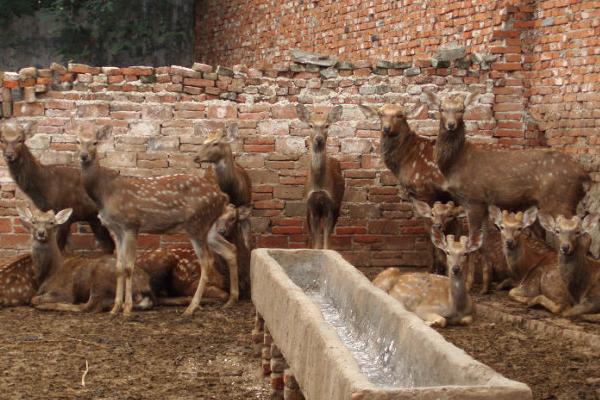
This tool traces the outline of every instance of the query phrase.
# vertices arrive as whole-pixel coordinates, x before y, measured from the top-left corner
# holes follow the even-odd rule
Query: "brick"
[[[214,119],[233,119],[237,117],[237,107],[232,105],[211,105],[207,107],[207,118]]]
[[[104,117],[109,115],[109,104],[83,104],[78,106],[77,111],[77,116],[83,118],[91,118]]]

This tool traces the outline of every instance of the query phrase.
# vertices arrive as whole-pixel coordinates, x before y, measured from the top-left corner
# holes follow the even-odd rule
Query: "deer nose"
[[[460,266],[458,265],[454,265],[452,268],[452,273],[456,275],[457,274],[460,272]]]
[[[391,131],[391,127],[387,126],[385,126],[384,128],[383,126],[383,131],[385,134],[389,134]]]
[[[571,250],[570,245],[566,244],[561,246],[561,252],[564,254],[569,254]]]
[[[438,230],[441,230],[442,226],[442,224],[440,223],[433,223],[432,227]]]
[[[43,230],[39,230],[37,231],[36,232],[36,239],[42,241],[46,239],[46,232]]]
[[[324,143],[324,140],[322,136],[317,136],[315,139],[316,144],[321,145]]]
[[[80,156],[80,160],[83,162],[88,162],[89,160],[89,155],[87,154],[81,154]]]
[[[513,239],[508,239],[507,241],[506,239],[506,244],[508,248],[513,248],[515,244],[515,243]]]
[[[15,154],[11,152],[9,153],[5,152],[4,155],[5,160],[9,162],[14,161],[15,159]]]
[[[447,125],[447,129],[452,130],[454,130],[456,127],[456,123],[454,122],[449,122]]]

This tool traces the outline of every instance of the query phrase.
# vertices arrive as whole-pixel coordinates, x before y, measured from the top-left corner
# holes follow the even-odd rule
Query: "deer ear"
[[[440,105],[440,99],[438,95],[432,92],[425,92],[427,99],[430,103],[439,107]]]
[[[488,208],[488,212],[494,224],[500,227],[502,222],[502,212],[498,207],[494,205],[490,205]]]
[[[337,105],[339,106],[335,106],[328,114],[327,123],[330,125],[335,123],[341,119],[343,111],[343,107],[341,105]]]
[[[594,230],[596,230],[598,226],[599,219],[599,215],[597,214],[589,214],[583,219],[582,224],[582,230],[588,234],[592,234]]]
[[[442,231],[438,229],[434,228],[433,228],[431,232],[431,239],[433,244],[438,248],[445,251],[447,247],[446,240],[446,239]]]
[[[227,128],[226,133],[227,133],[226,138],[226,142],[230,143],[234,141],[237,136],[238,130],[238,125],[239,124],[235,123],[234,124],[230,124]]]
[[[32,228],[33,230],[32,218],[33,216],[29,208],[25,208],[17,207],[17,211],[19,215],[19,218],[24,226],[29,232]]]
[[[482,246],[484,238],[483,232],[482,230],[478,230],[475,236],[472,239],[474,240],[470,240],[467,248],[467,252],[472,252],[477,250]]]
[[[538,219],[543,228],[548,231],[554,233],[556,228],[556,223],[554,217],[548,214],[544,213],[539,213],[538,215]]]
[[[111,129],[112,128],[108,125],[106,125],[101,127],[96,130],[96,139],[100,141],[108,139]]]
[[[431,218],[432,216],[431,211],[431,207],[425,202],[415,199],[413,199],[413,207],[417,213],[418,214],[423,217],[427,218]]]
[[[72,214],[73,210],[72,208],[68,208],[58,212],[55,216],[56,223],[59,225],[66,223]]]
[[[28,121],[22,125],[23,133],[25,139],[26,139],[33,136],[33,132],[35,129],[37,125],[37,123],[33,121]]]
[[[303,122],[310,124],[310,112],[308,111],[304,105],[299,103],[296,107],[296,110],[298,118]]]
[[[359,107],[361,111],[365,116],[367,118],[372,118],[376,117],[379,118],[379,112],[376,108],[369,106],[360,104]]]
[[[424,104],[417,104],[409,113],[408,111],[406,118],[409,119],[414,119],[418,117],[422,112],[425,106]]]
[[[454,214],[456,217],[457,218],[461,218],[466,216],[467,215],[466,212],[462,206],[458,206],[454,208]]]
[[[478,95],[478,93],[470,93],[465,97],[464,102],[464,106],[465,108],[469,106],[475,99]]]
[[[244,220],[248,219],[251,215],[252,210],[252,206],[241,206],[237,208],[238,219],[240,220]]]
[[[532,206],[524,212],[523,223],[524,227],[527,227],[531,225],[536,221],[538,213],[538,210],[536,206]]]

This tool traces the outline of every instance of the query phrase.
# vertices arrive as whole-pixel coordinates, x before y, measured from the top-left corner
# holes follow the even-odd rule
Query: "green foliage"
[[[30,15],[39,9],[52,6],[55,0],[0,0],[0,24],[5,25],[11,22],[15,18],[25,15]]]

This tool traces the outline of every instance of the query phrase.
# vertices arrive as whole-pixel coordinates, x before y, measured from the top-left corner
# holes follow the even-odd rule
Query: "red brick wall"
[[[229,65],[241,63],[252,65],[265,61],[271,63],[289,60],[289,50],[294,48],[336,56],[346,60],[379,59],[408,60],[421,56],[431,56],[440,45],[456,41],[467,46],[473,51],[485,51],[490,42],[493,29],[501,23],[505,0],[461,1],[435,0],[426,2],[418,1],[377,0],[373,1],[355,0],[233,0],[227,1],[206,0],[197,2],[196,35],[196,59],[206,63]]]

